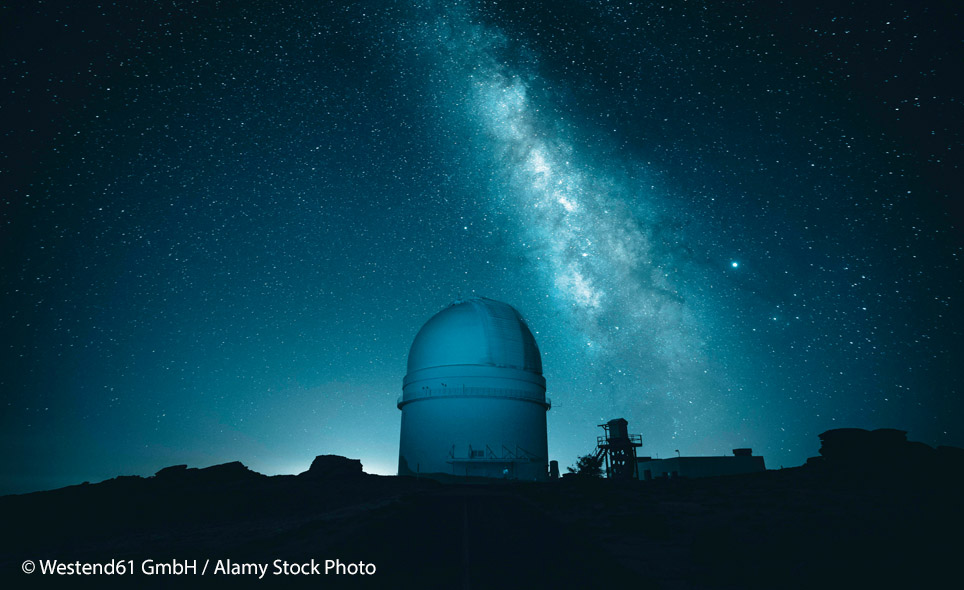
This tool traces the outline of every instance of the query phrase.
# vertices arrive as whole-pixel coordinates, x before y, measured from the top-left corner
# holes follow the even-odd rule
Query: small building
[[[679,477],[694,478],[744,474],[762,472],[766,470],[763,456],[752,456],[752,449],[734,449],[732,456],[675,457],[664,459],[653,459],[649,457],[637,457],[638,480],[649,480],[661,478],[675,478]]]

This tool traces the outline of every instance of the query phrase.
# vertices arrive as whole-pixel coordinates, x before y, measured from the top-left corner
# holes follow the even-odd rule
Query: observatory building
[[[402,395],[396,404],[402,413],[398,475],[418,475],[443,479],[458,477],[479,477],[541,481],[548,478],[546,413],[549,408],[539,349],[531,332],[520,314],[508,304],[484,298],[474,298],[455,302],[435,315],[420,329],[411,346]]]
[[[748,448],[733,449],[733,456],[698,456],[694,457],[682,456],[660,459],[654,459],[650,457],[637,457],[637,467],[638,479],[643,480],[684,477],[689,478],[715,477],[729,475],[735,475],[757,473],[766,471],[764,457],[752,455],[752,449]]]

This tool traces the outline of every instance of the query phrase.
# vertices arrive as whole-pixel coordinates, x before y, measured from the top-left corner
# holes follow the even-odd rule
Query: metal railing
[[[641,434],[631,434],[621,438],[605,436],[597,436],[597,447],[622,445],[633,446],[642,446]]]

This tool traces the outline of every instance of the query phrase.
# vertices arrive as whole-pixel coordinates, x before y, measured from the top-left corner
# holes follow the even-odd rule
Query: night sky
[[[593,449],[602,421],[623,416],[644,439],[644,455],[719,454],[750,446],[773,468],[800,465],[819,448],[818,433],[836,427],[895,427],[928,444],[964,445],[961,359],[964,239],[962,205],[962,20],[954,2],[545,2],[14,2],[0,6],[0,195],[0,493],[23,492],[130,474],[149,475],[170,464],[201,466],[237,460],[262,473],[298,473],[319,453],[360,458],[369,473],[396,472],[401,390],[409,344],[422,323],[459,296],[484,296],[511,303],[525,316],[540,345],[552,408],[548,415],[550,454],[563,468]]]

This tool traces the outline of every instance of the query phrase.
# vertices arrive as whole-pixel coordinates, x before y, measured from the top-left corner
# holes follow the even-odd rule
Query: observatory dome
[[[446,366],[469,365],[513,368],[542,375],[542,367],[540,353],[533,335],[518,311],[508,304],[485,298],[474,298],[455,302],[432,317],[420,330],[413,341],[408,360],[408,374],[412,375],[423,369]]]
[[[547,479],[547,432],[546,413],[550,408],[539,350],[532,333],[518,311],[508,304],[484,298],[473,298],[455,302],[431,317],[418,332],[411,345],[402,394],[395,403],[402,413],[401,420],[398,474],[439,478],[474,477],[541,481]]]

